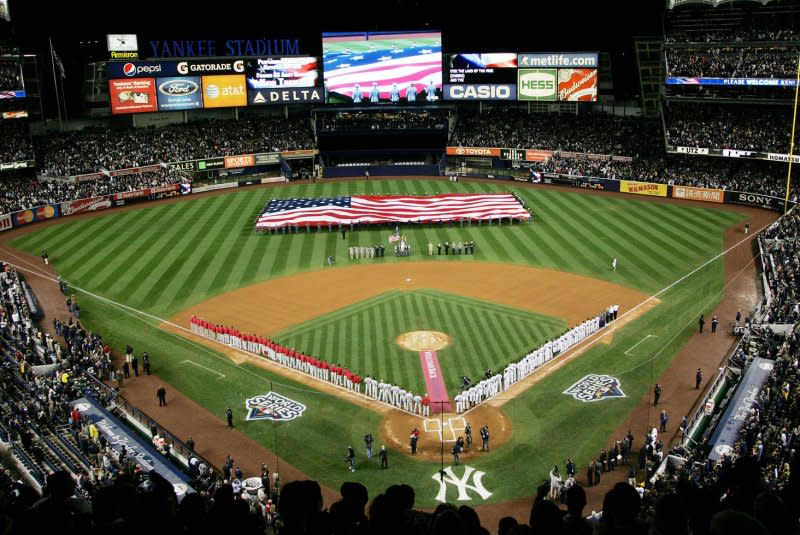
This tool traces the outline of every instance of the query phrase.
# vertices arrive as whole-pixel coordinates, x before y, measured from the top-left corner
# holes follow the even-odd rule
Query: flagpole
[[[51,58],[51,63],[53,75],[54,89],[56,94],[57,106],[58,110],[59,128],[59,132],[63,131],[63,127],[61,111],[61,105],[58,86],[55,63],[54,51],[51,37],[48,37],[49,41],[50,50]]]
[[[790,144],[789,157],[785,197],[784,214],[787,212],[790,193],[792,166],[793,162],[795,130],[797,116],[798,96],[800,89],[800,54],[798,54],[798,65],[796,78],[795,93],[792,127]]]

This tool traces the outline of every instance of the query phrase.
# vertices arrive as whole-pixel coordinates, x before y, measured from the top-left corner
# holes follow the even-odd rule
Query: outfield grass
[[[412,193],[516,191],[535,214],[531,225],[403,229],[417,252],[429,242],[471,238],[476,241],[476,256],[424,258],[434,262],[513,262],[577,273],[655,293],[722,251],[722,231],[743,217],[733,212],[539,189],[514,189],[513,185],[414,180],[380,181],[338,182],[250,190],[106,215],[44,228],[14,240],[13,245],[35,254],[46,249],[53,264],[70,283],[162,318],[225,291],[286,274],[323,268],[327,254],[345,258],[348,245],[369,245],[385,240],[386,231],[349,232],[346,241],[336,232],[273,236],[255,235],[252,225],[259,210],[271,198],[365,193],[404,194]],[[487,472],[483,482],[492,493],[491,502],[531,495],[554,463],[563,463],[566,455],[583,464],[605,446],[604,442],[695,330],[697,317],[720,301],[723,277],[721,260],[716,260],[659,297],[663,303],[615,335],[611,344],[599,344],[504,406],[515,430],[510,445],[468,464]],[[127,343],[150,353],[156,374],[222,418],[225,405],[243,407],[244,398],[267,392],[271,380],[276,390],[309,406],[304,418],[278,426],[279,454],[332,489],[353,478],[367,484],[373,497],[390,483],[408,482],[416,488],[418,505],[431,506],[439,486],[431,480],[439,464],[419,462],[392,453],[390,471],[380,472],[376,461],[351,475],[342,461],[348,443],[360,446],[363,433],[377,431],[379,416],[252,366],[234,364],[220,354],[158,329],[154,320],[137,318],[113,305],[79,294],[83,323],[100,332],[120,351]],[[626,398],[583,404],[560,393],[587,373],[608,373],[620,378]],[[270,448],[274,445],[273,428],[263,422],[246,422],[238,428]],[[186,358],[225,374],[223,380],[195,367],[182,364]],[[655,335],[629,354],[624,353],[648,334]],[[404,262],[410,259],[387,257],[369,262]],[[618,272],[609,271],[610,257],[618,257]]]
[[[566,322],[561,319],[433,290],[411,292],[391,291],[317,319],[312,320],[283,331],[272,336],[277,342],[342,365],[372,378],[391,378],[394,383],[415,393],[423,393],[426,388],[418,353],[397,346],[394,341],[401,333],[418,330],[434,330],[443,332],[452,338],[451,345],[437,352],[445,383],[452,397],[459,391],[461,374],[465,374],[477,382],[488,368],[498,372],[508,364],[510,355],[522,356],[532,347],[536,347],[566,330]]]

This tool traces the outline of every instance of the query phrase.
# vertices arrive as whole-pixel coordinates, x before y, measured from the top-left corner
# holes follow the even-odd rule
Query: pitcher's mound
[[[452,340],[447,334],[437,331],[426,331],[413,331],[404,333],[396,338],[395,343],[402,348],[417,352],[426,351],[434,351],[442,349],[451,344]]]
[[[511,422],[501,410],[485,403],[464,415],[446,413],[440,418],[437,414],[427,418],[415,416],[399,411],[393,411],[384,418],[380,430],[382,439],[388,448],[411,456],[409,437],[415,427],[419,429],[420,433],[415,457],[428,461],[439,461],[442,454],[442,442],[444,442],[444,459],[446,463],[452,462],[451,449],[460,435],[465,437],[464,430],[468,422],[472,429],[472,445],[460,454],[461,461],[483,455],[491,454],[492,451],[503,446],[511,436],[512,429]],[[490,438],[489,444],[490,453],[480,452],[481,444],[480,428],[488,425]]]

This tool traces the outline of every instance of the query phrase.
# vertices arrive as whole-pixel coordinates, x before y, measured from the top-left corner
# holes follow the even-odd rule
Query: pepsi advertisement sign
[[[110,79],[151,78],[162,76],[174,76],[178,74],[175,62],[108,62],[106,65],[108,77]]]
[[[171,111],[180,110],[199,109],[203,108],[201,78],[199,77],[181,77],[159,78],[156,81],[158,104],[159,111]]]

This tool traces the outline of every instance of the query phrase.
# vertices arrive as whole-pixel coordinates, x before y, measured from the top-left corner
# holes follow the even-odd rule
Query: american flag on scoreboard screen
[[[531,216],[518,198],[508,193],[488,194],[449,194],[426,196],[353,196],[310,199],[306,198],[274,199],[267,204],[256,222],[256,229],[278,228],[289,225],[306,226],[320,224],[378,223],[393,222],[437,222],[457,221],[462,219],[485,220],[509,217],[520,220],[528,220]]]
[[[326,53],[323,57],[325,84],[328,91],[341,94],[352,98],[355,85],[359,84],[364,100],[368,101],[373,82],[377,83],[381,99],[385,100],[389,98],[394,82],[404,95],[408,85],[415,85],[421,100],[422,93],[431,81],[436,89],[442,88],[442,62],[441,43],[434,45],[417,43],[392,50],[381,48],[376,50],[334,51]]]

